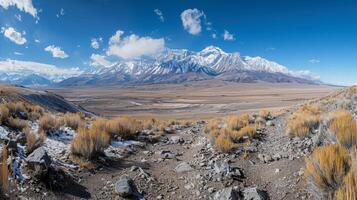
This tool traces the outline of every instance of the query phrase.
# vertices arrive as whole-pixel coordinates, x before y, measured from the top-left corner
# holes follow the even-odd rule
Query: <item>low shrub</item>
[[[254,125],[250,125],[246,126],[242,128],[238,131],[232,131],[230,134],[230,136],[234,139],[232,140],[237,140],[242,138],[246,136],[247,137],[250,139],[255,138],[256,136],[257,127]]]
[[[77,130],[80,127],[85,125],[85,123],[80,113],[66,113],[63,117],[64,122],[65,126],[72,128],[73,130]]]
[[[248,125],[249,123],[249,115],[245,114],[244,115],[240,115],[228,116],[227,119],[227,128],[231,130],[239,130],[244,127]]]
[[[345,110],[340,110],[329,114],[329,127],[336,136],[337,139],[339,143],[349,149],[353,146],[357,146],[357,121],[353,120],[353,117],[351,113]]]
[[[49,114],[44,114],[39,120],[39,132],[43,132],[47,135],[51,134],[57,131],[60,127],[63,122],[61,122],[61,120],[57,118],[53,115]]]
[[[357,170],[356,166],[353,166],[350,171],[344,178],[343,182],[343,186],[339,188],[335,194],[335,199],[338,200],[356,200],[357,198]]]
[[[222,151],[223,152],[228,152],[235,148],[236,147],[235,143],[234,143],[229,135],[223,132],[216,138],[215,143],[216,147]]]
[[[108,132],[111,137],[115,137],[118,136],[124,139],[126,139],[133,138],[137,133],[140,129],[141,126],[139,122],[136,120],[132,118],[128,117],[116,117],[106,122],[106,128],[107,134]]]
[[[102,154],[104,150],[109,144],[110,140],[110,136],[106,130],[106,121],[102,119],[98,119],[96,120],[95,120],[90,128],[83,127],[79,127],[76,135],[72,142],[71,147],[72,154],[88,159],[92,159],[96,157],[98,155]]]
[[[335,192],[342,186],[344,177],[348,172],[350,168],[351,164],[351,158],[347,149],[339,145],[331,145],[333,144],[325,146],[316,148],[310,157],[305,159],[306,163],[305,175],[310,184],[313,186],[313,190],[315,195],[320,198],[322,194],[322,199],[328,199],[334,197]]]
[[[0,125],[5,124],[6,124],[10,115],[9,109],[8,109],[6,105],[0,105]]]
[[[23,131],[23,130],[27,128],[29,124],[28,125],[28,121],[16,118],[11,117],[8,119],[7,126],[15,130]]]
[[[318,128],[318,127],[320,123],[320,110],[318,107],[314,106],[303,106],[302,108],[290,116],[287,123],[287,134],[291,135],[292,136],[305,137],[309,135],[314,129]]]
[[[27,153],[29,154],[42,145],[44,141],[44,134],[39,134],[29,131],[30,132],[26,133],[26,137]]]
[[[0,185],[3,193],[8,191],[9,183],[9,179],[8,181],[9,176],[9,172],[7,162],[7,149],[6,145],[3,144],[2,147],[1,159],[0,170]]]

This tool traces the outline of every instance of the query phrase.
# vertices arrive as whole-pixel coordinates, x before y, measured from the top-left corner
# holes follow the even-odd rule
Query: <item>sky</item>
[[[185,49],[193,51],[199,51],[210,45],[217,46],[227,52],[239,52],[244,56],[260,56],[283,65],[292,70],[308,70],[319,76],[322,81],[334,84],[352,85],[357,83],[357,2],[352,0],[301,0],[297,1],[277,0],[257,0],[235,1],[231,0],[209,1],[171,1],[97,0],[0,0],[0,62],[11,60],[26,65],[31,61],[30,67],[40,68],[47,65],[68,73],[81,71],[95,66],[109,64],[114,58],[127,59],[137,59],[144,56],[152,56],[166,48]],[[45,65],[36,65],[32,63],[40,63]]]

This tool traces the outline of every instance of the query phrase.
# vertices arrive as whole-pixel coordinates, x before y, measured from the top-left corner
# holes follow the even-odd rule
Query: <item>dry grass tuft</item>
[[[339,189],[343,183],[343,179],[348,172],[350,168],[351,164],[351,158],[348,150],[343,147],[339,145],[326,145],[328,146],[320,147],[316,148],[310,157],[306,159],[306,164],[305,175],[310,182],[318,191],[317,195],[322,194],[323,198],[326,199],[333,197],[335,192]]]
[[[112,137],[116,137],[118,136],[122,138],[127,139],[135,137],[138,132],[141,128],[140,122],[135,119],[128,117],[118,117],[107,121],[106,126],[106,130],[110,135]]]
[[[249,115],[245,114],[244,115],[228,116],[227,119],[227,128],[231,130],[237,130],[237,131],[246,126],[249,124]]]
[[[304,137],[308,136],[311,132],[319,126],[321,109],[319,107],[315,106],[303,106],[302,108],[290,116],[287,123],[287,133],[292,136]]]
[[[72,153],[77,156],[79,156],[88,159],[92,159],[96,157],[98,155],[102,154],[104,150],[109,144],[110,140],[110,136],[106,130],[106,121],[102,119],[99,119],[95,120],[90,128],[83,127],[79,127],[79,128],[75,137],[72,142],[71,149]]]
[[[0,184],[2,191],[3,192],[7,192],[9,187],[9,182],[8,180],[9,176],[9,172],[7,162],[7,149],[6,145],[3,144],[2,147],[2,152],[0,170]]]
[[[233,140],[238,140],[243,138],[244,137],[248,137],[250,139],[255,138],[256,136],[257,127],[254,125],[250,125],[246,126],[242,128],[238,131],[233,131],[230,133],[230,137],[231,136]]]
[[[357,170],[356,166],[353,166],[350,171],[345,177],[343,181],[343,186],[337,190],[337,191],[335,194],[335,199],[338,200],[356,200],[357,198]]]
[[[353,120],[353,117],[351,113],[345,110],[340,110],[329,114],[329,127],[336,136],[338,140],[339,143],[349,149],[357,145],[357,121]]]
[[[10,117],[8,120],[8,124],[7,122],[8,127],[9,127],[16,130],[22,131],[28,127],[28,121],[16,118]]]
[[[63,117],[64,122],[65,126],[72,128],[73,130],[77,130],[80,127],[85,125],[85,123],[83,117],[80,113],[66,113]]]
[[[7,123],[8,119],[10,115],[9,109],[4,105],[0,105],[0,125]]]
[[[51,134],[55,132],[59,129],[63,122],[62,121],[62,120],[51,114],[44,114],[39,120],[39,130],[40,132],[44,132],[47,135]]]
[[[44,142],[45,136],[44,134],[38,134],[33,132],[30,132],[26,133],[26,139],[27,149],[27,153],[29,154],[39,147],[42,146],[43,142]]]
[[[229,135],[223,132],[216,138],[215,143],[215,144],[219,150],[220,149],[223,152],[228,152],[235,148],[236,147],[235,143],[234,143]]]

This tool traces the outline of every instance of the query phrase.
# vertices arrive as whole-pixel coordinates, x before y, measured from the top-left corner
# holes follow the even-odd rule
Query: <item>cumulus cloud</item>
[[[320,63],[320,60],[316,59],[310,59],[309,61],[310,63],[315,64]]]
[[[1,33],[3,33],[5,37],[9,39],[13,42],[19,45],[22,45],[26,43],[27,42],[26,38],[23,37],[23,34],[25,34],[25,32],[21,33],[16,31],[13,27],[7,27],[9,28],[2,27],[1,29]]]
[[[4,9],[8,9],[10,6],[14,6],[18,8],[18,9],[31,15],[35,18],[38,19],[37,13],[38,13],[36,8],[33,6],[32,1],[33,0],[0,0],[0,6],[4,8]]]
[[[316,80],[320,80],[320,76],[315,74],[308,70],[301,70],[297,71],[289,71],[290,74],[296,77],[307,79]]]
[[[23,53],[18,52],[14,52],[15,55],[23,55]]]
[[[101,44],[103,40],[100,36],[99,38],[92,38],[91,41],[91,47],[95,49],[98,49],[100,46],[100,42]]]
[[[211,35],[213,39],[216,39],[217,37],[218,36],[214,33]]]
[[[90,66],[97,67],[108,67],[112,65],[112,63],[106,59],[106,57],[102,55],[96,54],[92,54],[90,58],[91,59],[90,64]]]
[[[227,41],[231,41],[236,39],[235,38],[234,35],[230,33],[226,30],[224,30],[223,39]]]
[[[205,15],[204,12],[201,11],[195,8],[194,9],[190,9],[184,10],[181,14],[181,18],[184,29],[193,35],[196,35],[200,33],[202,28],[201,27],[201,20],[202,16],[204,19]]]
[[[56,82],[71,77],[80,75],[83,72],[76,68],[71,68],[69,69],[57,67],[56,66],[42,63],[27,61],[23,61],[7,59],[8,60],[0,61],[0,72],[9,73],[33,74],[35,74],[40,75]]]
[[[68,57],[68,55],[62,50],[60,49],[62,48],[52,45],[48,46],[47,46],[44,50],[51,53],[54,58],[61,58],[63,59]]]
[[[162,11],[158,9],[155,9],[154,11],[159,18],[160,21],[163,22],[164,22],[164,17]]]
[[[134,34],[124,37],[123,38],[124,32],[119,30],[109,39],[109,45],[108,49],[106,53],[109,56],[114,55],[126,59],[133,58],[137,58],[143,56],[152,56],[160,52],[164,49],[165,45],[165,40],[162,38],[156,39],[149,37],[141,37]]]
[[[37,43],[40,43],[40,40],[37,39],[33,40]]]

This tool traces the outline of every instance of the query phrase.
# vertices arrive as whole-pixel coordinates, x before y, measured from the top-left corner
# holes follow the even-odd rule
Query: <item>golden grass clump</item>
[[[246,136],[247,137],[250,139],[255,138],[256,136],[257,127],[254,125],[250,125],[246,126],[242,128],[238,131],[234,131],[230,134],[234,141],[235,140]]]
[[[137,133],[141,128],[140,122],[136,120],[136,119],[128,117],[117,117],[107,121],[106,126],[106,130],[112,138],[118,136],[122,138],[127,139],[135,137]]]
[[[217,138],[220,133],[220,126],[222,122],[221,120],[217,119],[213,119],[209,120],[205,127],[204,131],[207,135],[208,133],[212,139],[213,139]]]
[[[349,149],[357,145],[357,121],[354,120],[352,114],[349,112],[345,110],[339,110],[329,114],[329,127],[336,136],[337,139],[339,143]]]
[[[290,116],[287,123],[287,132],[289,135],[301,137],[305,137],[309,135],[312,131],[312,130],[317,128],[319,126],[320,120],[320,114],[321,110],[316,106],[303,106],[302,108]]]
[[[26,133],[26,139],[27,149],[27,153],[29,154],[39,147],[42,146],[43,143],[45,138],[44,134],[39,134],[32,132],[28,131],[30,132]]]
[[[335,194],[335,199],[338,200],[356,200],[357,198],[357,170],[356,166],[353,166],[349,172],[344,178],[343,182],[343,186],[339,188]]]
[[[318,189],[325,199],[333,197],[336,190],[343,184],[343,180],[345,176],[348,172],[350,168],[351,164],[351,158],[347,149],[339,145],[331,145],[316,148],[310,157],[305,159],[306,163],[305,175],[310,183]]]
[[[223,132],[216,138],[215,143],[216,147],[222,151],[223,152],[228,152],[235,148],[236,147],[235,143],[234,143],[229,135]]]
[[[47,135],[52,133],[58,130],[62,124],[63,123],[62,120],[51,114],[44,114],[39,120],[39,130],[40,132],[44,132]]]
[[[5,124],[7,122],[10,115],[9,109],[4,105],[0,105],[0,125]]]
[[[102,119],[98,119],[96,120],[95,120],[90,128],[83,127],[79,127],[79,128],[75,137],[72,142],[71,146],[71,150],[74,155],[82,157],[88,159],[92,159],[96,156],[103,153],[104,149],[109,145],[110,140],[110,136],[106,130],[106,121]]]
[[[7,120],[9,121],[7,123],[8,127],[9,127],[16,130],[22,131],[28,127],[28,122],[25,120],[20,119],[11,117]]]
[[[85,125],[84,119],[80,113],[66,113],[63,117],[64,122],[65,126],[72,128],[73,130],[77,130],[80,127]]]
[[[239,130],[244,127],[248,125],[249,123],[249,115],[245,114],[244,115],[228,116],[227,119],[227,128],[231,130]]]
[[[7,162],[7,148],[5,144],[3,144],[2,147],[0,171],[0,185],[3,193],[8,191],[9,183],[8,179],[9,177],[9,172]]]

